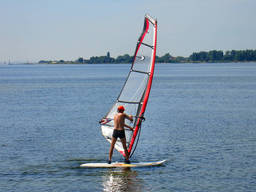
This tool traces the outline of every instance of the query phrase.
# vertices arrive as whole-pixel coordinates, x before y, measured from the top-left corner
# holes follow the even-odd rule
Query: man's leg
[[[122,144],[124,149],[125,155],[126,156],[125,159],[128,160],[129,160],[129,156],[128,151],[126,145],[126,138],[125,137],[121,139]]]
[[[112,159],[113,149],[115,144],[117,140],[116,138],[112,137],[112,140],[109,152],[109,159],[110,163]]]

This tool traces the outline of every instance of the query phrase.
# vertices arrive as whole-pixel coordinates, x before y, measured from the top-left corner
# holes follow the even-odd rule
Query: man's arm
[[[123,125],[128,128],[133,131],[134,131],[134,127],[133,129],[132,127],[125,124]]]
[[[133,122],[133,117],[134,116],[125,114],[125,117],[128,119],[132,122]]]

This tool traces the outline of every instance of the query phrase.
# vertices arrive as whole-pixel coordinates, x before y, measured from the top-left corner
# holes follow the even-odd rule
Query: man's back
[[[114,129],[119,130],[123,130],[124,128],[124,121],[126,116],[127,115],[123,113],[119,113],[115,115],[114,118]]]

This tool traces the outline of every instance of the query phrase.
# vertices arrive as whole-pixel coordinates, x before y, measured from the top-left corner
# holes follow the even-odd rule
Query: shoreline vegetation
[[[214,50],[210,51],[206,51],[196,52],[192,53],[189,57],[185,57],[179,56],[175,57],[167,53],[165,55],[161,56],[156,56],[156,63],[221,63],[226,62],[224,63],[231,62],[255,62],[256,60],[256,50],[238,50],[226,51],[224,52],[220,50]],[[42,64],[102,64],[106,63],[110,64],[131,63],[132,63],[134,57],[127,54],[125,54],[114,58],[110,56],[110,51],[109,53],[108,51],[106,56],[93,56],[89,58],[91,59],[85,59],[81,57],[74,61],[54,60],[55,61],[49,60],[41,60],[37,63]]]

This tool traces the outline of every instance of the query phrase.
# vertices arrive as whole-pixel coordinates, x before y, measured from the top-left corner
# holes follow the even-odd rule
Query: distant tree
[[[211,62],[222,61],[223,59],[223,51],[212,50],[212,51],[207,52],[203,51],[198,53],[193,53],[189,56],[189,60],[193,62],[209,62],[207,61]]]
[[[180,56],[176,57],[175,58],[173,61],[175,63],[183,63],[188,62],[188,59],[184,57]]]
[[[80,58],[79,57],[77,61],[79,62],[77,63],[83,63],[84,59],[81,57]]]
[[[224,54],[222,50],[218,50],[220,51],[217,51],[217,60],[219,61],[223,61]]]
[[[231,51],[226,51],[223,57],[223,60],[226,61],[232,61],[233,59],[232,58]]]
[[[219,61],[223,60],[223,51],[219,51],[213,50],[214,51],[210,51],[208,55],[209,55],[209,60],[212,61]]]
[[[129,54],[126,54],[122,56],[118,56],[115,61],[115,63],[131,63],[133,61],[133,57],[128,55]]]
[[[200,59],[198,58],[200,58],[198,53],[192,53],[189,57],[190,60],[196,62],[194,61],[199,61]]]
[[[42,64],[49,63],[50,63],[50,61],[42,60],[41,59],[38,63]]]
[[[208,61],[209,59],[208,53],[204,51],[201,52],[200,51],[198,55],[199,59],[198,57],[199,61]]]
[[[162,63],[167,63],[171,62],[172,56],[168,53],[167,53],[161,57],[157,57],[157,62]]]

